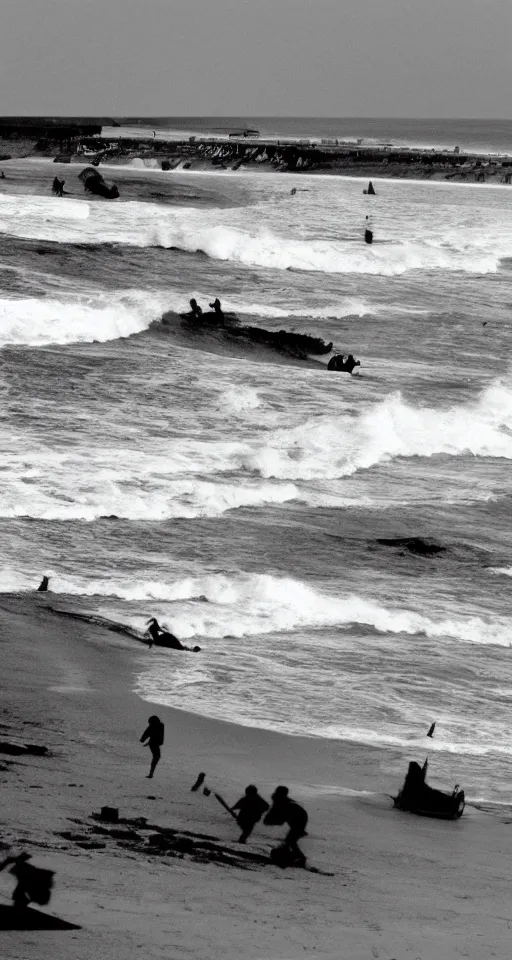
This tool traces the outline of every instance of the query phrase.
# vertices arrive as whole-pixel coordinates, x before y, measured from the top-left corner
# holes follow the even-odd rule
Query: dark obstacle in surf
[[[213,311],[204,313],[198,316],[190,312],[180,314],[183,322],[195,329],[208,328],[214,326],[221,329],[224,334],[230,338],[245,340],[272,348],[282,353],[286,353],[304,360],[311,355],[324,355],[330,353],[333,348],[333,342],[326,343],[323,339],[307,334],[284,330],[273,331],[253,325],[243,325],[234,313],[224,313],[222,317]],[[167,322],[164,314],[162,322]]]

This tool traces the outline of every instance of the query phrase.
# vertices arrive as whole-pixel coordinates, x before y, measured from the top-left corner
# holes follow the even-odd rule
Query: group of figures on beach
[[[305,856],[298,846],[298,841],[305,836],[308,817],[305,809],[289,796],[288,787],[281,785],[276,787],[271,797],[271,804],[261,797],[256,786],[250,783],[245,789],[244,795],[230,807],[217,792],[213,794],[224,808],[233,816],[241,830],[238,842],[244,845],[262,816],[264,825],[288,825],[288,831],[282,844],[271,852],[271,859],[281,867],[292,866],[303,867],[307,864]],[[139,741],[148,746],[152,755],[151,765],[147,778],[152,779],[161,757],[161,751],[164,741],[164,725],[158,716],[154,715],[148,718],[148,724]],[[195,793],[201,786],[205,796],[210,796],[212,792],[208,787],[204,786],[205,774],[201,773],[191,789]]]

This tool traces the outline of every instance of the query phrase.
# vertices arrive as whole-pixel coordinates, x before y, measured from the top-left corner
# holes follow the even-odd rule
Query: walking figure
[[[160,749],[164,742],[164,725],[157,716],[154,715],[149,718],[147,727],[140,739],[141,744],[147,742],[152,755],[152,759],[149,773],[146,778],[153,778],[154,772],[161,757],[161,751]]]

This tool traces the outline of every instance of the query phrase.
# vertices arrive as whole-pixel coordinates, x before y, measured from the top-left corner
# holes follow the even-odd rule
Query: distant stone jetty
[[[54,156],[60,160],[107,164],[127,163],[170,171],[183,169],[198,170],[212,168],[220,170],[273,170],[278,172],[319,173],[356,176],[446,180],[511,184],[512,176],[512,156],[463,152],[457,147],[453,150],[403,147],[327,140],[300,140],[265,138],[243,134],[226,137],[190,137],[186,140],[169,140],[143,135],[139,137],[123,136],[122,128],[106,137],[102,133],[102,123],[83,119],[47,120],[40,118],[0,118],[0,139],[2,156]],[[12,145],[12,155],[7,148]]]

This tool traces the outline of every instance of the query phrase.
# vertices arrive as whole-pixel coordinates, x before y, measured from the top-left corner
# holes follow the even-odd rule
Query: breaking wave
[[[64,282],[57,296],[0,299],[0,348],[11,345],[39,346],[78,343],[105,342],[128,337],[142,332],[168,312],[179,314],[188,308],[188,298],[193,295],[199,302],[208,303],[208,294],[197,290],[185,294],[174,288],[149,292],[141,289],[129,289],[106,293],[66,288]],[[248,315],[279,319],[294,318],[322,319],[375,314],[380,308],[353,298],[315,310],[287,310],[277,306],[247,302],[226,297],[223,302],[226,310]]]
[[[275,432],[265,445],[251,452],[245,459],[245,466],[265,477],[291,480],[320,478],[331,479],[350,475],[358,471],[397,457],[428,457],[441,454],[453,456],[468,454],[476,456],[512,459],[512,392],[502,384],[496,384],[484,390],[475,403],[447,408],[416,407],[404,401],[399,392],[391,394],[356,417],[324,417],[313,419],[293,429]]]
[[[0,517],[12,519],[28,518],[40,520],[92,522],[101,519],[161,522],[169,519],[186,518],[215,517],[233,509],[279,504],[298,499],[300,495],[296,487],[291,483],[251,482],[227,483],[192,480],[171,480],[163,486],[156,481],[153,490],[137,492],[123,489],[123,484],[129,485],[131,479],[111,472],[111,476],[95,478],[93,472],[84,477],[77,476],[73,479],[62,476],[60,492],[55,477],[47,488],[44,483],[36,490],[32,483],[28,486],[17,480],[5,494],[0,490]]]
[[[236,638],[304,629],[347,628],[353,626],[369,627],[381,634],[401,634],[449,639],[477,644],[511,646],[512,620],[498,617],[489,622],[475,616],[464,619],[433,619],[413,610],[386,606],[365,597],[353,595],[337,596],[316,589],[303,582],[287,577],[278,577],[267,574],[209,575],[185,578],[171,582],[137,580],[127,574],[123,579],[73,578],[46,570],[51,576],[51,588],[54,593],[86,597],[116,598],[133,603],[151,603],[159,618],[181,638],[208,637],[213,639]],[[37,575],[21,575],[8,569],[1,572],[1,580],[4,592],[33,590],[38,581]],[[128,615],[129,625],[145,630],[145,616]],[[335,634],[329,639],[322,635],[321,644],[336,647],[339,641]],[[310,636],[304,643],[314,647],[319,641]]]
[[[50,298],[0,299],[0,347],[12,345],[40,346],[53,344],[58,345],[85,342],[105,342],[139,333],[148,327],[151,322],[161,316],[166,304],[165,297],[152,296],[136,290],[127,290],[114,294],[84,294],[74,293],[66,297]]]
[[[151,203],[132,201],[101,204],[75,200],[28,196],[2,196],[0,200],[0,231],[13,236],[66,243],[115,243],[143,247],[158,246],[192,252],[202,252],[215,259],[280,270],[292,269],[337,274],[352,273],[391,276],[414,270],[438,270],[492,273],[498,270],[501,259],[510,253],[510,243],[506,236],[482,235],[481,230],[453,230],[445,235],[429,231],[428,226],[405,243],[391,236],[385,243],[368,246],[354,236],[353,240],[322,239],[282,235],[273,205],[261,205],[262,220],[253,217],[252,233],[248,228],[247,209],[233,208],[217,210],[163,206]]]
[[[82,421],[79,435],[86,448],[68,446],[63,450],[45,448],[20,449],[19,438],[5,428],[2,436],[4,469],[0,474],[0,517],[64,521],[92,521],[102,518],[124,519],[160,522],[172,518],[214,517],[238,508],[283,504],[294,500],[323,506],[354,503],[350,498],[343,500],[344,490],[331,484],[320,486],[318,481],[336,481],[398,457],[427,457],[442,454],[454,457],[466,455],[512,459],[512,392],[500,383],[487,388],[474,403],[446,408],[414,407],[396,393],[354,415],[320,416],[289,428],[275,428],[275,415],[266,400],[263,405],[256,389],[228,387],[202,401],[211,408],[212,401],[221,415],[230,422],[234,415],[245,423],[239,439],[215,438],[203,441],[187,435],[160,442],[147,437],[142,448],[132,444],[117,447],[114,457],[109,447],[97,445],[95,418]],[[269,427],[263,428],[267,415]]]

